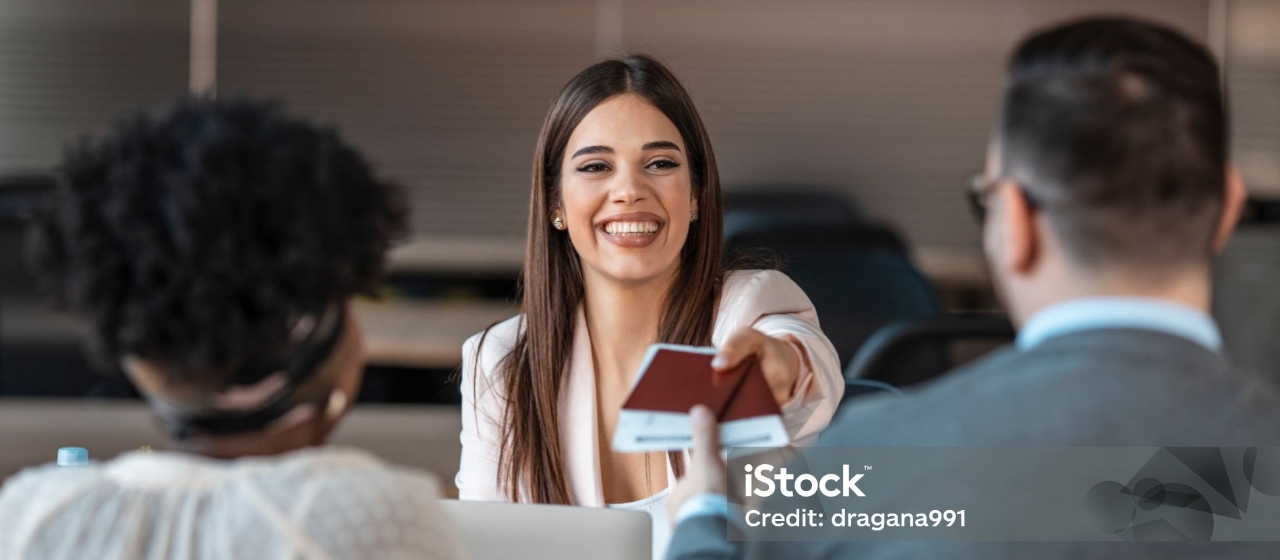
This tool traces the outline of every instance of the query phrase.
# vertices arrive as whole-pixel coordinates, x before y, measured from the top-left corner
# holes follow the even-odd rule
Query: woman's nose
[[[648,196],[650,186],[641,172],[635,171],[617,174],[611,186],[611,200],[616,203],[625,204],[632,204],[645,200]]]

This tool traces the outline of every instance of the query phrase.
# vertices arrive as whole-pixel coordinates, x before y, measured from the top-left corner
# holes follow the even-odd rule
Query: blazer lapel
[[[568,367],[566,388],[561,405],[561,434],[572,501],[576,505],[590,507],[603,507],[604,503],[599,456],[596,386],[591,342],[583,308],[577,308],[572,356]]]

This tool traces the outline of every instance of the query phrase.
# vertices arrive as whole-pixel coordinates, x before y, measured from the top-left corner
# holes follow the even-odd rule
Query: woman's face
[[[663,113],[636,94],[623,94],[606,100],[587,114],[570,136],[562,163],[559,206],[551,216],[562,218],[573,245],[580,257],[584,274],[612,281],[632,283],[673,276],[689,231],[692,214],[696,214],[687,151],[677,128]]]

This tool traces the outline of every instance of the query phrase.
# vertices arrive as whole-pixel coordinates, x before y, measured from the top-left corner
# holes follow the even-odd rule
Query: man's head
[[[306,368],[317,373],[298,380],[299,391],[315,393],[318,404],[334,388],[344,392],[340,405],[353,400],[362,367],[361,338],[354,318],[341,312],[355,293],[372,293],[381,279],[386,248],[407,229],[401,193],[392,185],[376,179],[369,164],[334,131],[285,114],[277,104],[188,97],[159,110],[139,112],[122,119],[104,139],[82,141],[68,150],[57,172],[58,188],[33,220],[30,255],[39,280],[58,303],[89,320],[91,353],[103,364],[122,365],[141,390],[179,415],[217,413],[221,406],[247,410],[271,401],[281,389],[276,373]]]
[[[1207,50],[1177,32],[1159,25],[1127,19],[1086,19],[1039,32],[1023,41],[1013,54],[999,122],[988,158],[987,179],[977,185],[987,208],[983,242],[1004,298],[1017,323],[1054,301],[1083,294],[1176,295],[1182,299],[1208,298],[1208,263],[1230,235],[1245,195],[1237,175],[1228,171],[1227,123],[1217,63]]]

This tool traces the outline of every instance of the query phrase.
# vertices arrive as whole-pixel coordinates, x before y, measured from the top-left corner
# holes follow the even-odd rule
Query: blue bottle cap
[[[58,450],[57,461],[57,466],[85,466],[89,464],[89,459],[88,452],[85,448],[79,447],[63,447]]]

